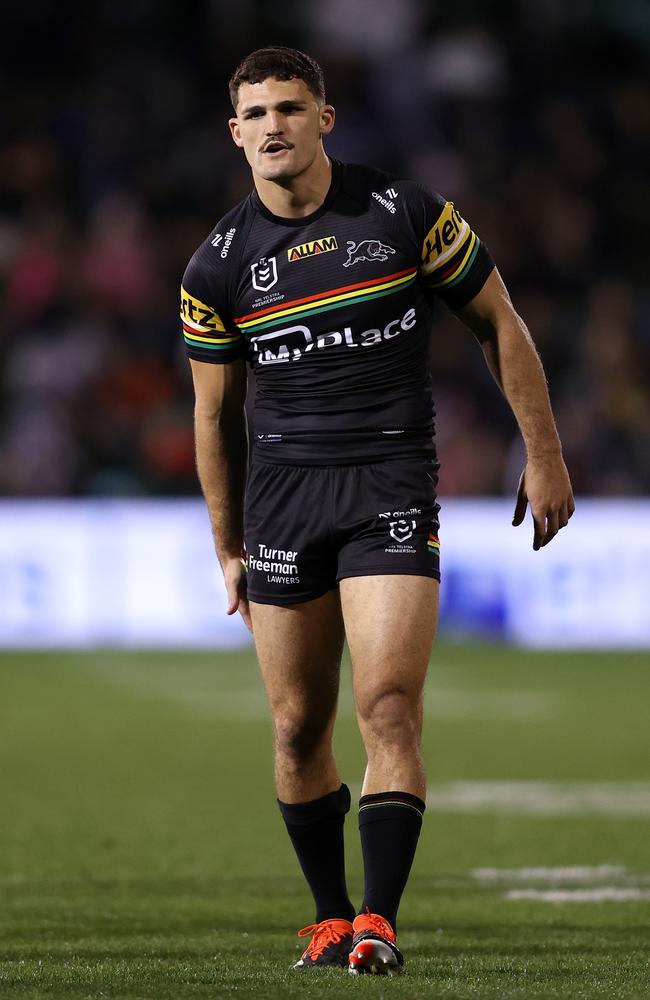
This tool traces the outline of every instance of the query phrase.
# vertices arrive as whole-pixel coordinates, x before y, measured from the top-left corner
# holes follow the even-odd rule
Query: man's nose
[[[282,132],[282,128],[280,116],[271,112],[268,117],[266,130],[268,135],[276,135]]]

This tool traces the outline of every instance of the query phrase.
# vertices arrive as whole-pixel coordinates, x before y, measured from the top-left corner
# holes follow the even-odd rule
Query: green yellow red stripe
[[[478,252],[480,241],[474,232],[472,232],[467,247],[462,258],[448,271],[444,275],[440,280],[428,280],[429,285],[436,288],[449,287],[453,286],[462,280],[470,269]]]
[[[235,321],[240,329],[263,329],[289,318],[295,318],[339,308],[351,301],[359,302],[392,294],[414,281],[417,274],[417,269],[411,268],[387,276],[381,279],[374,279],[336,288],[329,291],[298,299],[236,318]]]
[[[370,279],[365,281],[339,287],[328,292],[319,293],[309,296],[292,300],[283,304],[269,307],[235,318],[235,322],[239,325],[247,320],[258,317],[270,314],[280,309],[284,309],[307,303],[332,294],[337,294],[371,286],[377,283],[378,279]],[[414,269],[411,268],[390,274],[379,280],[383,282],[414,273]]]
[[[221,350],[230,348],[240,343],[241,338],[236,338],[221,342],[219,342],[214,338],[193,338],[184,333],[184,340],[187,345],[191,347],[199,347],[211,350]]]
[[[364,803],[359,806],[359,813],[372,809],[380,808],[386,806],[398,806],[413,810],[422,816],[422,810],[413,804],[400,799],[387,799],[378,802]]]
[[[438,537],[431,532],[430,532],[428,536],[427,544],[429,551],[438,553],[440,550],[440,543]]]
[[[216,343],[232,343],[240,337],[239,332],[229,333],[224,332],[224,336],[215,336],[210,335],[220,331],[198,331],[183,322],[183,329],[185,338],[197,341],[206,341]]]
[[[478,237],[475,237],[475,243],[473,248],[468,256],[463,262],[462,269],[455,274],[452,278],[448,279],[445,284],[451,287],[463,280],[471,268],[478,252],[480,245],[480,241]]]

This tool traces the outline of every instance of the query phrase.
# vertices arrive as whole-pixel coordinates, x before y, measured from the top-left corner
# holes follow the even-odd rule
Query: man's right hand
[[[228,601],[227,614],[231,615],[239,611],[244,622],[252,633],[252,625],[249,604],[247,597],[246,570],[242,558],[236,557],[229,560],[222,566]]]

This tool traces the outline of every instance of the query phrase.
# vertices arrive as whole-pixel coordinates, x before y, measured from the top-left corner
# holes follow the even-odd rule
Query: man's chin
[[[278,165],[278,167],[274,169],[266,169],[259,174],[264,180],[277,182],[278,183],[283,183],[291,181],[300,172],[293,169],[283,168]]]
[[[265,180],[281,182],[290,180],[302,172],[295,162],[285,162],[279,160],[276,162],[263,161],[259,166],[258,173]]]

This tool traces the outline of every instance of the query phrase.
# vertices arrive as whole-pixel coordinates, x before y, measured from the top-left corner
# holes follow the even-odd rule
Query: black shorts
[[[312,600],[335,588],[339,579],[356,576],[405,574],[440,579],[438,534],[439,526],[436,493],[438,463],[433,459],[405,458],[358,466],[303,467],[253,463],[247,484],[244,519],[247,566],[248,598],[257,603],[283,605]]]

